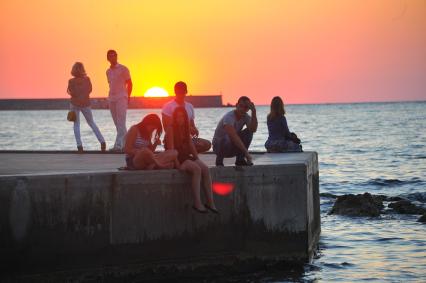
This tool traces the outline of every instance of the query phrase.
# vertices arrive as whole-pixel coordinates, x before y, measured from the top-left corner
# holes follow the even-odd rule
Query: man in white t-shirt
[[[195,117],[194,109],[192,104],[185,101],[185,97],[187,93],[187,84],[181,81],[175,84],[174,89],[175,95],[175,99],[168,102],[163,106],[162,111],[162,120],[166,135],[165,138],[165,143],[168,149],[174,149],[172,130],[173,121],[172,120],[174,110],[178,107],[185,107],[190,125],[190,133],[192,137],[192,140],[198,153],[205,152],[209,150],[211,146],[210,141],[204,139],[198,138],[199,133],[194,121]]]
[[[258,123],[256,113],[256,109],[254,105],[248,97],[243,96],[239,98],[235,109],[226,113],[219,122],[216,128],[213,139],[213,150],[216,155],[216,166],[224,166],[223,161],[225,157],[232,157],[236,156],[236,160],[235,165],[240,166],[249,166],[253,165],[252,158],[248,150],[253,137],[253,133],[257,131]],[[251,116],[247,114],[248,110],[251,110]],[[245,125],[247,127],[243,129]]]
[[[109,151],[115,151],[122,152],[125,142],[125,137],[127,132],[126,123],[126,118],[128,103],[132,90],[132,82],[128,68],[118,63],[117,58],[117,53],[114,49],[107,52],[107,60],[111,63],[110,68],[107,69],[106,74],[109,85],[109,95],[108,99],[109,103],[109,107],[117,132],[116,139],[114,145]]]

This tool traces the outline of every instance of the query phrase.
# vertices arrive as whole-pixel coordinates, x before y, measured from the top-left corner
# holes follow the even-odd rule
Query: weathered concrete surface
[[[142,171],[119,171],[115,169],[122,164],[122,155],[91,155],[103,165],[92,171],[81,173],[81,168],[93,166],[97,162],[75,164],[68,162],[66,157],[51,155],[48,163],[42,163],[43,155],[26,157],[41,165],[36,168],[16,168],[14,177],[2,166],[0,180],[0,266],[7,269],[12,267],[19,272],[27,273],[75,268],[85,268],[131,264],[155,265],[160,264],[214,264],[254,258],[294,261],[308,261],[316,248],[320,231],[319,188],[317,154],[312,152],[284,154],[260,154],[255,157],[255,167],[238,167],[230,166],[210,168],[214,182],[230,183],[234,185],[233,193],[225,196],[214,195],[220,215],[195,213],[191,208],[192,202],[189,177],[176,170]],[[77,155],[67,154],[69,158],[89,159],[90,155]],[[214,155],[202,155],[202,159],[211,165]],[[9,156],[7,161],[19,165]],[[58,170],[51,173],[52,166]],[[25,156],[20,156],[21,163]]]

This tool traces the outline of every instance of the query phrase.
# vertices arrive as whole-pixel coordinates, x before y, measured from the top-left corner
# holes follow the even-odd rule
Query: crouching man
[[[258,123],[256,113],[256,109],[254,105],[248,97],[243,96],[239,98],[235,109],[225,114],[219,122],[216,128],[212,143],[213,143],[213,150],[216,155],[216,166],[224,166],[223,162],[224,158],[232,157],[236,157],[235,165],[240,166],[249,166],[253,165],[252,158],[248,150],[253,137],[253,133],[257,131]],[[251,109],[251,117],[247,112]]]

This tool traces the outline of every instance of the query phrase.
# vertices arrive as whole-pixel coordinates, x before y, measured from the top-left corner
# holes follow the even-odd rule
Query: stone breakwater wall
[[[65,98],[59,99],[0,99],[0,110],[68,110],[70,107],[70,100]],[[175,98],[172,96],[168,97],[130,97],[128,108],[130,109],[159,108],[161,109],[164,104]],[[222,107],[222,95],[195,95],[193,96],[187,96],[186,100],[198,108],[205,107]],[[108,98],[91,98],[91,109],[108,109]]]
[[[16,269],[23,272],[33,272],[132,264],[177,266],[223,264],[230,258],[234,264],[237,260],[258,259],[298,262],[308,262],[316,249],[320,232],[319,179],[317,153],[310,153],[303,162],[288,164],[257,165],[252,167],[210,167],[213,182],[231,184],[234,190],[228,195],[214,195],[220,214],[201,214],[193,211],[189,176],[176,170],[105,172],[107,173],[48,174],[5,176],[0,177],[0,265],[4,269]]]

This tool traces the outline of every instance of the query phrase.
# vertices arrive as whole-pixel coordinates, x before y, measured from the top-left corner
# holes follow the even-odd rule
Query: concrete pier
[[[116,169],[124,164],[123,155],[113,154],[76,154],[8,153],[2,152],[0,156],[0,263],[4,271],[13,269],[20,274],[121,266],[137,265],[138,269],[149,270],[159,266],[191,269],[195,266],[232,265],[239,261],[254,259],[293,262],[308,262],[316,249],[320,232],[319,187],[318,161],[316,152],[276,154],[254,154],[255,167],[232,167],[233,159],[225,159],[225,167],[210,167],[213,182],[233,185],[233,191],[226,195],[214,195],[220,214],[198,214],[191,208],[192,200],[189,176],[177,170],[140,171],[120,171]],[[200,157],[211,166],[214,161],[214,154],[204,154]]]

